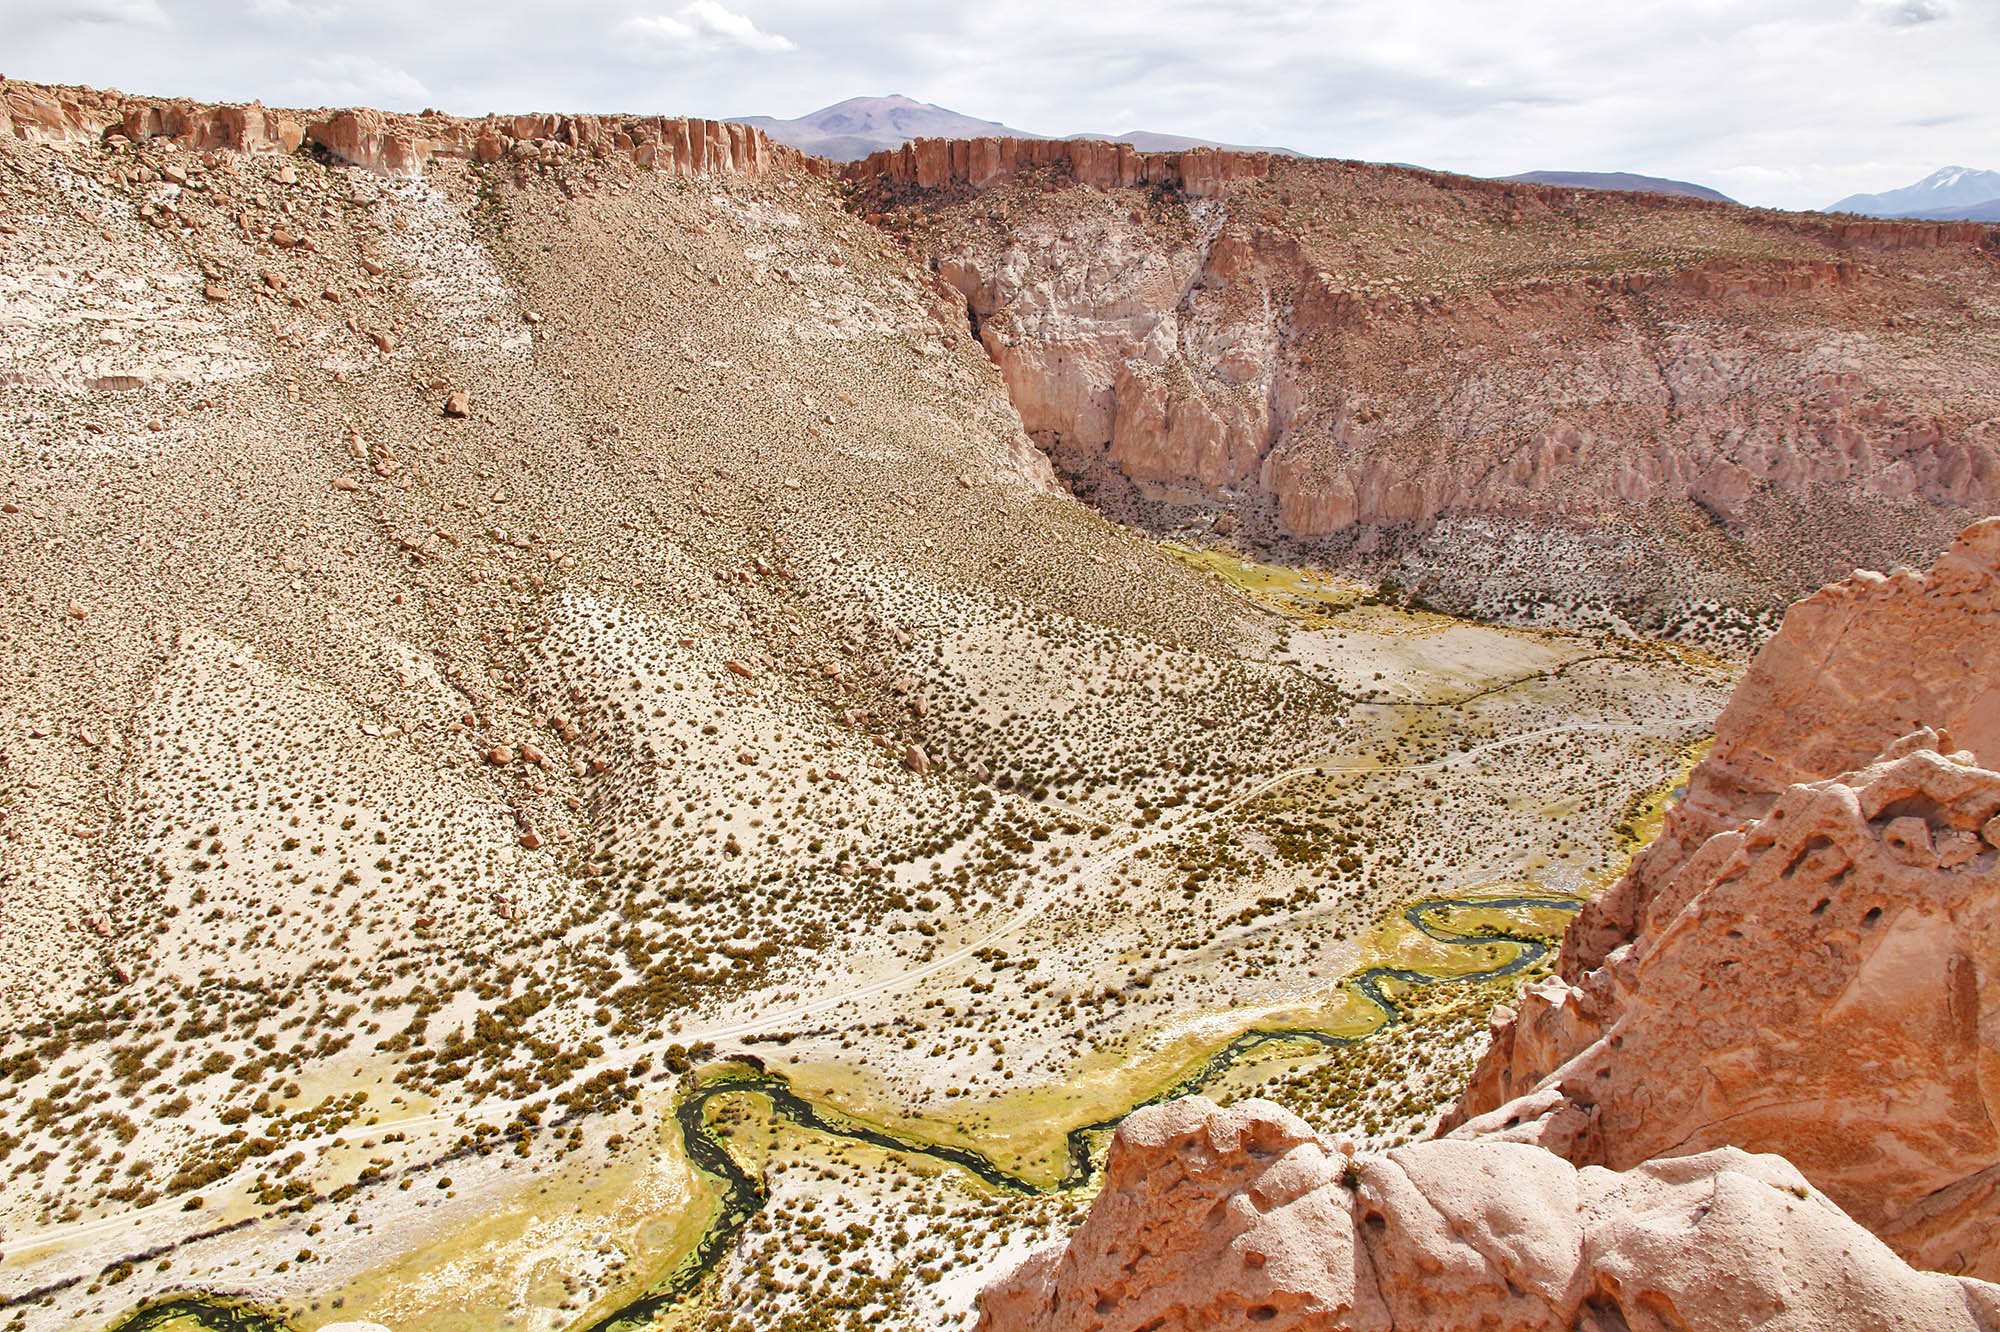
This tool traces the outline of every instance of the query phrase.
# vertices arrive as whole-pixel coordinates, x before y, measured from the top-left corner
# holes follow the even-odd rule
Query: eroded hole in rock
[[[1936,799],[1920,793],[1887,803],[1870,820],[1871,824],[1886,825],[1900,818],[1909,817],[1920,819],[1933,827],[1948,827],[1953,823],[1950,814]]]
[[[1574,1332],[1632,1332],[1631,1326],[1622,1309],[1614,1297],[1600,1292],[1586,1300],[1579,1312]]]
[[[1822,852],[1835,850],[1835,843],[1823,834],[1816,834],[1805,842],[1782,871],[1781,877],[1785,879],[1793,878],[1802,867],[1810,863]]]

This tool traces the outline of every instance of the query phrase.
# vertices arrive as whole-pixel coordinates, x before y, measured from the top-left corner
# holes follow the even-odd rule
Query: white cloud
[[[282,83],[282,100],[304,105],[363,106],[397,110],[412,110],[432,99],[424,83],[406,70],[368,56],[348,54],[314,56],[305,61],[302,70]]]
[[[320,24],[337,16],[340,11],[338,5],[301,3],[297,0],[250,0],[248,7],[250,14],[254,17],[274,22]]]
[[[854,95],[899,93],[1037,133],[1142,129],[1497,176],[1532,169],[1626,170],[1708,183],[1748,202],[1801,208],[1911,183],[1946,163],[2000,169],[2000,108],[1990,91],[2000,59],[2000,4],[1992,0],[1162,0],[606,0],[567,0],[558,17],[540,0],[0,0],[0,66],[15,77],[217,99],[486,111],[599,111],[794,116]]]
[[[715,0],[694,0],[671,15],[633,16],[620,25],[621,30],[657,53],[706,53],[734,48],[764,54],[794,51],[797,44],[784,35],[764,31],[750,18],[731,10]]]
[[[1942,20],[1949,16],[1951,10],[1944,0],[1864,0],[1864,5],[1879,21],[1894,27],[1913,27]]]
[[[0,4],[0,18],[4,18],[7,28],[14,28],[17,23],[23,26],[55,27],[70,24],[86,24],[157,29],[170,27],[170,19],[156,0],[74,0],[70,3],[46,3],[41,0],[28,0],[24,3]]]

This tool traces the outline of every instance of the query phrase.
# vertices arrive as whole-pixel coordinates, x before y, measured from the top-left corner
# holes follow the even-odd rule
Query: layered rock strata
[[[831,174],[828,165],[775,142],[752,126],[690,118],[543,114],[469,119],[432,112],[414,116],[360,109],[298,111],[267,108],[260,103],[221,105],[7,81],[0,83],[0,136],[32,142],[95,141],[114,134],[136,141],[165,138],[184,149],[288,153],[309,142],[343,162],[382,172],[412,174],[436,156],[491,162],[512,155],[533,155],[552,145],[631,160],[641,166],[678,174],[713,173],[757,178],[780,165],[820,175]]]
[[[1696,201],[1472,181],[1402,168],[1216,152],[1142,155],[1121,144],[923,140],[847,168],[857,207],[904,233],[957,290],[1030,431],[1087,494],[1168,508],[1169,524],[1231,511],[1254,541],[1309,544],[1333,556],[1404,548],[1449,523],[1495,522],[1534,532],[1560,524],[1637,533],[1608,568],[1634,603],[1670,598],[1671,565],[1702,564],[1707,582],[1758,581],[1772,610],[1854,563],[1890,564],[1932,552],[1972,515],[2000,502],[2000,399],[1983,367],[2000,342],[1993,229],[1836,222]],[[1656,548],[1678,526],[1681,553]]]
[[[1026,169],[1055,168],[1076,182],[1103,189],[1159,186],[1177,189],[1192,197],[1212,197],[1234,182],[1265,178],[1280,155],[1211,148],[1148,154],[1127,143],[1093,140],[1038,140],[986,137],[972,140],[916,139],[897,148],[878,152],[841,169],[845,179],[861,182],[883,180],[924,189],[960,187],[981,188]]]
[[[886,182],[923,190],[984,189],[1022,172],[1053,169],[1073,183],[1105,188],[1169,187],[1193,198],[1217,197],[1232,184],[1270,179],[1287,155],[1207,147],[1149,154],[1128,143],[1099,140],[1033,140],[990,136],[963,140],[918,138],[894,149],[882,150],[839,168],[843,178],[858,183]],[[1980,223],[1814,217],[1794,219],[1792,224],[1845,243],[1897,248],[1984,243],[1991,229]],[[1577,192],[1569,187],[1451,175],[1415,167],[1344,163],[1339,165],[1440,183],[1457,192],[1489,195],[1517,214],[1537,207],[1562,207],[1573,201]],[[1647,206],[1668,210],[1736,209],[1737,205],[1684,196],[1649,194]]]

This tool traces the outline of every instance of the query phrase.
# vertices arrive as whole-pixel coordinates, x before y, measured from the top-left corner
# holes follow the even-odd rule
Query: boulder
[[[1477,1327],[1529,1332],[1629,1330],[1812,1332],[1863,1327],[1883,1332],[1975,1332],[2000,1314],[2000,1286],[1913,1270],[1781,1159],[1726,1147],[1618,1171],[1573,1165],[1540,1147],[1510,1142],[1427,1141],[1377,1155],[1347,1156],[1279,1106],[1254,1099],[1226,1109],[1198,1096],[1140,1110],[1122,1124],[1110,1147],[1103,1189],[1073,1237],[1037,1253],[981,1294],[978,1332],[1450,1332]]]

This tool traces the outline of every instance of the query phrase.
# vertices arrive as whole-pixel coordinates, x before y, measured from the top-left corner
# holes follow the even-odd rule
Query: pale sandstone
[[[1466,1134],[1501,1132],[1542,1141],[1574,1160],[1625,1167],[1652,1156],[1725,1144],[1782,1154],[1912,1262],[1944,1270],[2000,1276],[2000,1016],[2000,671],[2000,520],[1970,527],[1929,573],[1858,574],[1799,603],[1754,663],[1717,724],[1717,738],[1654,844],[1571,925],[1556,975],[1495,1014],[1493,1042],[1454,1116]]]
[[[1230,502],[1243,493],[1270,495],[1283,535],[1320,540],[1360,527],[1426,526],[1451,513],[1592,517],[1608,506],[1684,499],[1733,524],[1761,491],[1806,496],[1818,487],[1849,486],[1884,500],[1922,499],[1976,508],[2000,499],[2000,427],[1979,417],[1952,427],[1910,421],[1887,366],[1831,377],[1800,375],[1791,358],[1740,345],[1728,306],[1745,298],[1809,303],[1860,283],[1853,264],[1814,260],[1756,268],[1732,261],[1669,275],[1530,285],[1418,303],[1399,295],[1348,291],[1313,268],[1290,239],[1236,226],[1186,250],[1149,251],[1138,234],[1093,241],[1092,256],[1037,245],[1030,224],[1019,246],[941,253],[939,269],[963,291],[1029,429],[1073,461],[1102,457],[1146,494],[1178,502]],[[1604,326],[1599,312],[1610,305],[1640,322],[1654,305],[1686,307],[1685,318],[1720,335],[1678,337],[1649,348],[1640,329]],[[1491,352],[1462,366],[1419,347],[1441,325]],[[1568,341],[1559,392],[1553,393],[1535,348]],[[1393,397],[1424,412],[1370,413],[1363,396],[1402,380]],[[1764,397],[1746,388],[1773,379],[1796,382],[1796,392]],[[1330,364],[1299,355],[1309,340],[1335,347]]]
[[[1523,1332],[1608,1332],[1612,1329],[1922,1330],[1987,1329],[2000,1317],[2000,1287],[1911,1269],[1780,1159],[1726,1148],[1650,1163],[1624,1173],[1573,1165],[1538,1147],[1508,1142],[1432,1141],[1351,1159],[1320,1142],[1303,1122],[1273,1103],[1251,1100],[1226,1110],[1201,1097],[1136,1111],[1120,1128],[1109,1153],[1104,1187],[1075,1236],[1036,1254],[981,1296],[980,1332],[1224,1332],[1229,1329],[1426,1332],[1487,1327]]]

